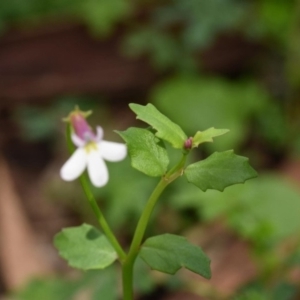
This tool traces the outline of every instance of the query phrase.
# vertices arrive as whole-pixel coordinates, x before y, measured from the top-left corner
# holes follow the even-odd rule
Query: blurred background
[[[143,104],[150,102],[185,130],[188,136],[211,127],[231,129],[229,133],[202,147],[193,154],[201,159],[216,151],[234,149],[237,154],[249,157],[251,165],[259,172],[259,177],[244,184],[227,188],[223,193],[215,191],[203,192],[179,179],[167,189],[154,213],[147,235],[153,235],[167,232],[184,235],[192,242],[202,247],[212,260],[212,278],[209,282],[185,270],[171,276],[151,271],[143,262],[137,261],[136,292],[137,299],[285,300],[300,299],[300,116],[300,0],[294,0],[84,0],[0,0],[0,7],[0,299],[43,300],[117,299],[120,291],[120,271],[116,265],[100,272],[80,272],[72,270],[58,255],[53,245],[53,236],[64,227],[85,223],[95,224],[95,220],[77,182],[66,183],[59,178],[59,169],[68,157],[62,120],[77,103],[84,110],[94,110],[89,123],[105,127],[105,139],[122,141],[112,130],[124,130],[130,126],[141,125],[127,106],[132,102]],[[128,246],[139,215],[157,179],[149,178],[130,167],[130,160],[116,164],[109,164],[110,180],[107,186],[93,191],[123,246]]]

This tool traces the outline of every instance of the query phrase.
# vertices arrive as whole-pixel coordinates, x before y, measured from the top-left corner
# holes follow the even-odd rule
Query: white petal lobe
[[[109,177],[107,167],[104,161],[101,157],[99,151],[91,151],[88,155],[87,169],[88,171],[89,177],[93,185],[97,187],[101,187],[105,185],[108,181]]]
[[[60,175],[63,180],[67,181],[71,181],[79,177],[83,172],[86,166],[87,162],[87,155],[84,149],[83,148],[79,148],[75,150],[75,151],[72,155],[62,167],[60,171]]]
[[[96,129],[96,142],[99,141],[101,141],[103,137],[103,128],[101,126],[97,126]]]
[[[71,138],[75,146],[76,145],[78,147],[82,147],[87,143],[78,136],[74,133],[72,133],[71,136]]]
[[[127,153],[127,148],[125,144],[121,143],[111,142],[106,141],[102,141],[98,143],[98,145],[99,151],[104,159],[108,161],[114,162],[122,160],[126,157]]]

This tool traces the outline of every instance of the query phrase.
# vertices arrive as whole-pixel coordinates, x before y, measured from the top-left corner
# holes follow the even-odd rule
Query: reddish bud
[[[184,144],[184,148],[187,149],[191,149],[192,147],[193,142],[193,138],[191,137],[189,137],[185,142]]]

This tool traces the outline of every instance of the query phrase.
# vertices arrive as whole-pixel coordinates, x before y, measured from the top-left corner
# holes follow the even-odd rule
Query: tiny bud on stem
[[[189,137],[185,142],[184,144],[184,148],[187,149],[191,149],[192,147],[193,142],[193,138],[191,137]]]

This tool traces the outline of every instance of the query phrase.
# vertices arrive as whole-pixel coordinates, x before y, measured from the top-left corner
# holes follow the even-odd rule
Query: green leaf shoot
[[[125,141],[127,143],[129,155],[131,160],[132,167],[144,173],[149,176],[157,177],[158,176],[162,176],[167,170],[169,162],[168,154],[161,141],[150,131],[146,129],[136,128],[132,127],[123,132],[117,131],[117,132]]]
[[[183,267],[208,279],[211,277],[210,264],[210,260],[200,248],[190,243],[183,237],[171,234],[164,234],[157,236],[148,238],[142,246],[139,255],[152,269],[169,274],[175,274],[179,269]]]
[[[220,152],[216,152],[204,160],[195,163],[190,165],[186,168],[184,173],[188,181],[199,187],[202,191],[206,191],[208,189],[213,189],[217,190],[222,191],[227,187],[231,185],[239,183],[243,183],[247,180],[256,177],[257,175],[256,171],[250,166],[248,162],[248,158],[237,155],[233,153],[233,149],[228,151]]]
[[[70,266],[84,270],[99,269],[103,269],[112,264],[117,258],[117,254],[105,236],[92,226],[84,223],[83,225],[75,227],[66,228],[56,235],[54,239],[54,244],[63,258],[67,260]]]
[[[174,123],[168,118],[155,108],[155,106],[151,104],[147,104],[146,106],[132,103],[128,105],[132,111],[136,113],[137,118],[145,122],[151,126],[157,131],[156,136],[170,143],[173,147],[178,149],[182,149],[185,141],[187,137],[183,130],[182,130],[180,126]]]
[[[207,142],[213,142],[213,138],[224,134],[230,131],[227,129],[217,129],[213,127],[210,128],[204,131],[198,131],[193,138],[192,143],[192,148],[198,147],[199,145],[199,144]]]

